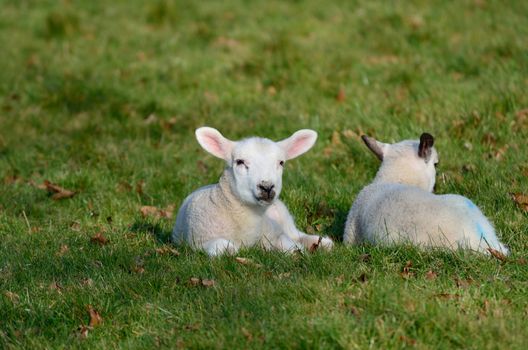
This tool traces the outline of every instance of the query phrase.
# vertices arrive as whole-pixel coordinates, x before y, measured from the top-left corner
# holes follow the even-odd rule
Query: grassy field
[[[306,1],[138,2],[1,0],[0,13],[0,348],[376,348],[416,348],[521,349],[528,343],[528,241],[528,204],[516,203],[511,193],[528,194],[528,2],[524,1]],[[224,164],[205,153],[194,139],[194,128],[205,125],[216,127],[233,140],[254,134],[280,140],[299,128],[313,128],[320,133],[315,149],[287,165],[282,196],[302,229],[341,237],[346,214],[357,192],[374,177],[378,163],[357,138],[364,132],[388,142],[417,137],[425,130],[436,136],[440,159],[437,193],[459,193],[473,199],[492,220],[513,254],[506,261],[462,252],[422,252],[410,247],[387,248],[338,246],[331,252],[288,256],[251,249],[240,253],[249,263],[228,256],[211,260],[203,253],[170,245],[168,239],[177,208],[185,196],[202,185],[216,182]],[[58,201],[45,188],[46,179],[76,193]],[[155,215],[142,215],[143,205],[164,209]]]

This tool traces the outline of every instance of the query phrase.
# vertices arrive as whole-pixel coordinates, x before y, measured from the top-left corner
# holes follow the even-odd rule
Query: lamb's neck
[[[421,181],[420,177],[415,177],[408,173],[402,173],[391,171],[383,171],[386,169],[380,169],[373,180],[372,184],[391,184],[389,183],[397,184],[401,184],[405,185],[414,186],[425,189],[425,184]]]
[[[220,199],[223,203],[224,207],[228,208],[230,212],[237,213],[244,212],[250,214],[262,215],[265,210],[264,208],[259,206],[248,204],[242,201],[234,192],[232,187],[234,182],[233,176],[227,168],[222,175],[219,181],[218,186]]]

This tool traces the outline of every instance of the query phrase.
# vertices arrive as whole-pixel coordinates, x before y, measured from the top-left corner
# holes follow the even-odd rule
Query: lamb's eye
[[[438,167],[439,162],[435,162],[437,163],[434,163],[435,168]]]
[[[279,163],[279,165],[283,167],[284,165],[284,161],[281,160]]]
[[[245,164],[244,160],[240,159],[236,159],[235,162],[237,166],[244,165],[245,165]]]

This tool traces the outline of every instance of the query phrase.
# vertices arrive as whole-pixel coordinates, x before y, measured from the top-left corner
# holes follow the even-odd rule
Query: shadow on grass
[[[334,219],[329,227],[328,232],[332,239],[337,242],[342,242],[343,240],[343,235],[346,221],[348,213],[348,211],[340,210],[336,210],[334,213]]]
[[[141,220],[137,220],[139,221],[134,222],[130,228],[131,231],[138,234],[149,234],[155,237],[159,243],[166,244],[170,243],[170,237],[171,231],[166,230],[162,228],[162,226],[158,223]]]

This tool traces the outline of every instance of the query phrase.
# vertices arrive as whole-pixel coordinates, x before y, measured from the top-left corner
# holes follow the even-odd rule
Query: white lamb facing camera
[[[287,139],[277,142],[265,138],[253,137],[237,141],[227,140],[218,130],[208,127],[203,127],[196,130],[196,137],[200,145],[208,152],[226,162],[226,167],[218,183],[200,188],[186,198],[179,210],[171,238],[173,242],[187,242],[191,247],[204,250],[211,256],[227,253],[233,254],[243,247],[259,245],[267,249],[277,249],[281,251],[292,251],[305,248],[310,248],[314,245],[329,250],[333,245],[332,239],[306,234],[297,230],[293,219],[285,205],[278,198],[282,188],[282,175],[285,162],[306,152],[313,146],[317,138],[317,133],[312,130],[299,130]]]
[[[433,145],[435,140],[430,134],[424,133],[419,140],[408,140],[393,144],[386,144],[366,136],[361,136],[367,146],[382,162],[373,182],[362,190],[357,197],[348,215],[343,239],[346,244],[357,244],[365,241],[375,244],[386,245],[410,243],[425,247],[440,247],[452,249],[464,248],[486,253],[489,247],[508,255],[508,249],[500,243],[492,225],[477,206],[467,198],[456,194],[436,195],[432,193],[435,182],[436,171],[435,167],[438,162],[438,155]]]

